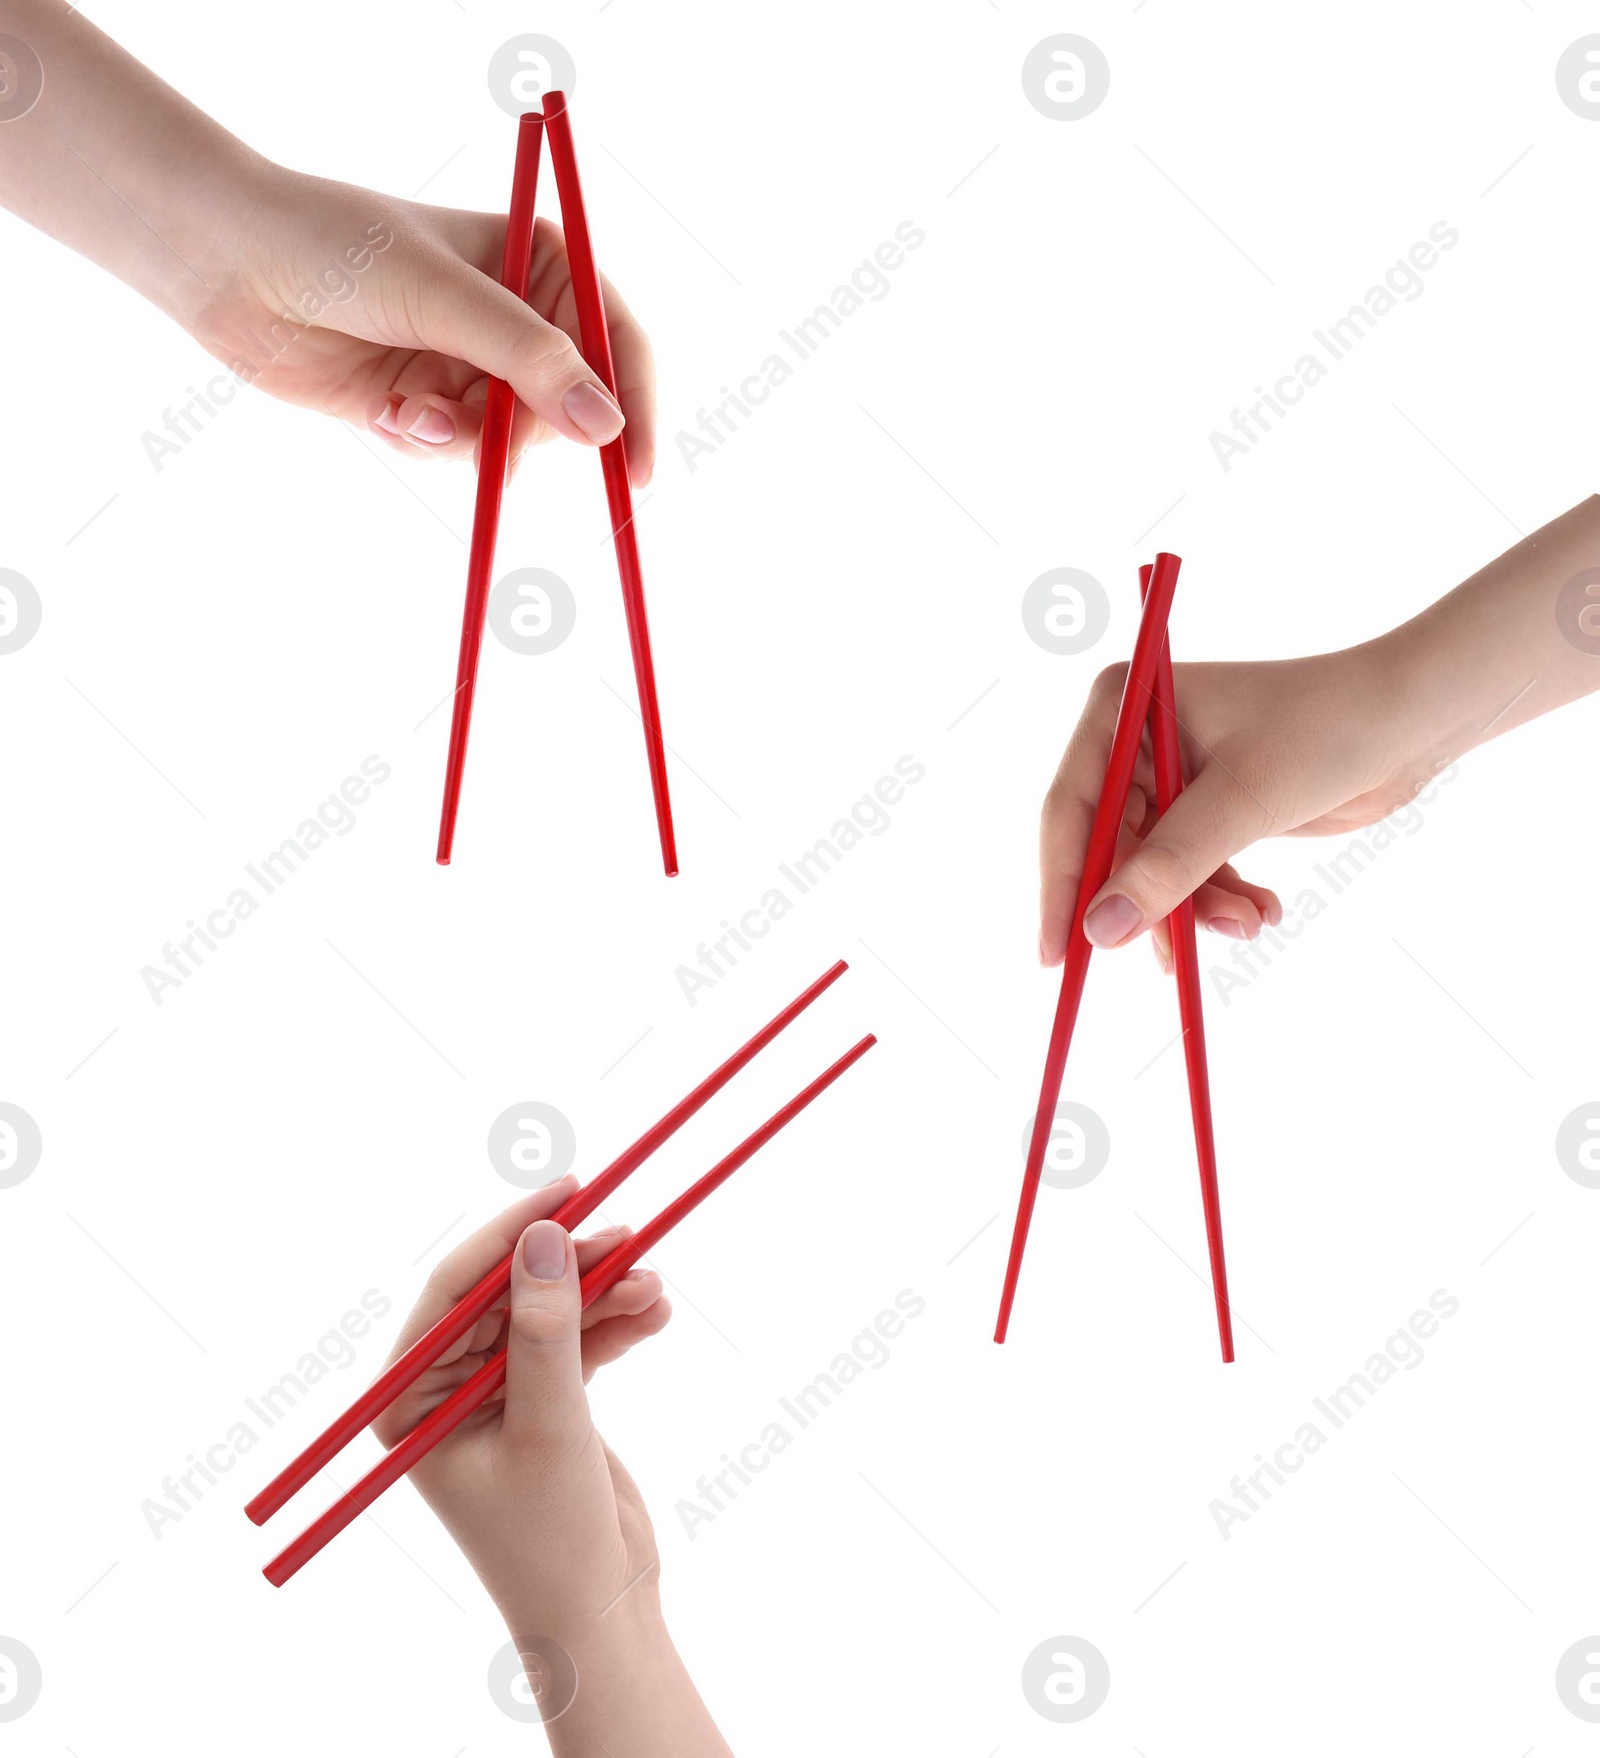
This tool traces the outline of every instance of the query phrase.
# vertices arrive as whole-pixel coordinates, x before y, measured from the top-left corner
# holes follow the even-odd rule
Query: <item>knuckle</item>
[[[1155,900],[1177,899],[1190,894],[1204,876],[1195,874],[1193,862],[1185,855],[1167,846],[1146,844],[1138,856],[1137,888],[1143,894],[1139,901],[1146,903]]]
[[[541,322],[525,327],[514,344],[512,352],[513,366],[519,377],[531,380],[557,380],[569,375],[578,360],[577,352],[569,338],[553,325]]]
[[[456,1274],[451,1257],[447,1257],[436,1264],[427,1277],[422,1297],[418,1304],[418,1311],[443,1310],[454,1305],[461,1294],[460,1277]]]
[[[1090,700],[1093,705],[1100,708],[1120,702],[1125,686],[1129,670],[1129,662],[1121,661],[1106,666],[1099,671],[1093,681],[1090,692]]]
[[[510,1333],[523,1345],[543,1349],[551,1348],[564,1340],[570,1328],[567,1314],[561,1306],[544,1299],[521,1302],[511,1310]]]

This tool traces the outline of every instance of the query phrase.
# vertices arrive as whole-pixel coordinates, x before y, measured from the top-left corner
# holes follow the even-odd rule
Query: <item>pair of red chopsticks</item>
[[[545,96],[543,113],[531,112],[520,117],[511,200],[501,271],[501,284],[525,299],[530,278],[536,195],[542,139],[548,133],[584,357],[615,399],[617,386],[602,292],[589,233],[565,96],[554,90]],[[437,853],[439,864],[450,863],[506,475],[516,398],[507,382],[491,378],[484,412],[466,596]],[[621,435],[601,449],[601,461],[620,577],[665,875],[676,876],[678,865],[651,648],[624,443]]]
[[[278,1510],[490,1310],[506,1298],[513,1259],[509,1255],[415,1343],[245,1506],[249,1519],[260,1525]],[[473,1411],[498,1392],[506,1376],[506,1351],[499,1350],[265,1567],[263,1574],[279,1587]],[[616,1283],[675,1226],[870,1049],[878,1040],[869,1033],[784,1105],[698,1181],[584,1275],[580,1284],[585,1308]],[[848,969],[842,959],[815,981],[604,1170],[557,1209],[551,1218],[570,1231],[596,1210],[617,1187]]]
[[[1032,1215],[1092,948],[1082,928],[1087,907],[1109,878],[1144,728],[1149,724],[1159,812],[1166,813],[1184,787],[1167,625],[1181,563],[1178,557],[1164,551],[1138,572],[1144,607],[1117,718],[1109,759],[1091,828],[1067,944],[1060,995],[1047,1054],[999,1310],[995,1342],[1005,1341]],[[1192,899],[1184,899],[1169,919],[1213,1289],[1223,1362],[1234,1360],[1206,1057],[1199,968]]]

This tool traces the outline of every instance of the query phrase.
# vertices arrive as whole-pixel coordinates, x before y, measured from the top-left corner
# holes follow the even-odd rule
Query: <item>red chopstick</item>
[[[503,1348],[429,1415],[264,1568],[263,1575],[276,1587],[284,1584],[377,1497],[415,1465],[443,1437],[498,1390],[506,1372],[506,1353]],[[585,1308],[618,1281],[650,1249],[876,1043],[875,1035],[868,1034],[765,1122],[726,1157],[636,1233],[622,1242],[581,1280],[582,1297]]]
[[[1046,1058],[1034,1126],[1027,1157],[995,1333],[997,1344],[1005,1340],[1043,1165],[1092,948],[1082,929],[1088,904],[1110,876],[1118,836],[1157,673],[1159,657],[1181,563],[1179,557],[1163,551],[1157,556],[1119,709],[1110,754],[1090,833],[1068,938],[1060,994]]]
[[[621,435],[601,449],[601,461],[615,545],[664,869],[668,877],[677,875],[678,866],[656,686],[624,440]],[[584,358],[616,398],[617,385],[604,303],[589,232],[565,94],[553,90],[544,97],[544,121],[557,188]]]
[[[447,765],[436,859],[441,865],[450,863],[471,719],[516,403],[515,393],[505,381],[491,377],[486,400],[479,450],[477,489]],[[529,282],[543,119],[538,113],[524,113],[519,122],[512,192],[501,270],[501,285],[525,299]]]
[[[391,1365],[366,1390],[246,1505],[245,1512],[254,1523],[261,1525],[324,1468],[347,1445],[503,1297],[509,1287],[512,1259],[509,1254]],[[616,1159],[556,1211],[553,1218],[570,1231],[596,1209],[631,1174],[849,968],[841,959],[792,1001]]]
[[[1224,1364],[1235,1360],[1221,1220],[1193,899],[1185,898],[1168,919],[1174,964],[1218,1331]],[[1169,642],[1164,636],[1159,656],[1150,721],[1158,810],[1165,815],[1184,787]],[[1152,569],[1145,565],[1138,570],[1142,597],[1148,594]]]

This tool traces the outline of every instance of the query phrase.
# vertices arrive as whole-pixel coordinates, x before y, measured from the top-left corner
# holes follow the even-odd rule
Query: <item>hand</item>
[[[203,272],[216,293],[186,317],[200,345],[259,390],[365,425],[393,450],[413,456],[472,457],[479,436],[490,375],[509,381],[519,398],[512,453],[555,436],[600,446],[625,429],[625,451],[634,485],[648,483],[654,463],[654,379],[649,341],[612,287],[602,282],[621,409],[579,353],[577,319],[563,234],[545,219],[536,224],[528,303],[498,285],[506,217],[432,207],[258,163],[247,179],[255,201]]]
[[[599,1758],[603,1753],[651,1752],[654,1758],[731,1758],[668,1635],[658,1599],[658,1552],[645,1504],[634,1482],[594,1429],[583,1385],[595,1371],[662,1329],[671,1314],[658,1274],[638,1268],[582,1312],[578,1279],[628,1235],[618,1227],[575,1242],[549,1217],[577,1188],[570,1176],[523,1199],[442,1260],[402,1331],[391,1360],[417,1339],[508,1253],[514,1254],[509,1296],[388,1409],[373,1427],[390,1447],[503,1346],[508,1350],[504,1396],[486,1402],[414,1467],[409,1476],[455,1538],[502,1613],[537,1691],[545,1684],[531,1657],[549,1663],[552,1642],[570,1658],[578,1689],[570,1701],[541,1702],[555,1758]]]
[[[1162,967],[1172,969],[1165,919],[1185,896],[1194,896],[1197,925],[1236,939],[1251,939],[1283,918],[1276,894],[1241,877],[1229,862],[1233,855],[1265,835],[1332,834],[1373,824],[1408,802],[1433,773],[1398,704],[1392,655],[1380,642],[1346,652],[1285,662],[1182,664],[1173,667],[1186,787],[1167,815],[1158,816],[1148,726],[1145,731],[1111,878],[1090,903],[1084,930],[1095,946],[1121,946],[1151,928]],[[1088,834],[1103,777],[1127,666],[1101,672],[1045,801],[1041,837],[1041,959],[1047,966],[1062,962]]]
[[[286,170],[236,140],[60,0],[8,0],[7,23],[51,71],[41,98],[26,114],[0,129],[0,204],[91,258],[164,309],[232,372],[271,394],[365,424],[394,450],[416,455],[471,457],[477,442],[489,375],[509,381],[520,401],[512,454],[551,435],[602,445],[623,430],[631,480],[648,482],[654,457],[653,370],[648,342],[614,291],[603,286],[621,409],[578,353],[576,316],[562,234],[546,221],[536,226],[528,303],[498,284],[506,218],[437,208]],[[507,125],[505,175],[509,192],[514,130]]]
[[[657,1554],[651,1525],[638,1490],[593,1427],[583,1386],[593,1373],[666,1325],[671,1312],[658,1274],[637,1268],[581,1314],[578,1278],[623,1240],[629,1230],[618,1227],[576,1242],[547,1218],[578,1187],[571,1177],[529,1195],[457,1248],[437,1266],[394,1347],[393,1361],[503,1258],[514,1253],[510,1294],[385,1412],[373,1428],[390,1448],[502,1347],[508,1351],[505,1393],[485,1403],[414,1467],[409,1475],[470,1560],[516,1636],[562,1639],[630,1587],[652,1601]]]
[[[1485,741],[1600,688],[1593,605],[1600,592],[1600,497],[1590,497],[1533,533],[1410,621],[1374,641],[1338,653],[1279,662],[1175,665],[1176,710],[1187,786],[1167,814],[1158,817],[1147,726],[1109,880],[1089,903],[1083,929],[1095,946],[1121,947],[1149,928],[1164,968],[1172,969],[1165,919],[1182,898],[1193,895],[1197,924],[1246,940],[1282,919],[1275,894],[1242,879],[1228,862],[1263,836],[1339,834],[1374,824],[1403,806],[1456,758]],[[1041,959],[1047,966],[1063,961],[1092,818],[1110,749],[1126,666],[1101,673],[1045,801],[1041,832]]]

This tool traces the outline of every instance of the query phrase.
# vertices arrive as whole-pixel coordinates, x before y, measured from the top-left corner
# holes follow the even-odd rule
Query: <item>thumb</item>
[[[516,1445],[544,1447],[580,1436],[590,1421],[583,1383],[580,1342],[581,1300],[575,1254],[569,1235],[557,1222],[541,1219],[525,1229],[514,1254],[508,1319],[507,1384],[502,1431]]]
[[[1116,947],[1170,915],[1182,900],[1190,896],[1236,853],[1261,834],[1261,808],[1219,765],[1203,769],[1192,784],[1185,789],[1091,901],[1083,922],[1085,936],[1097,947]]]
[[[555,432],[580,443],[602,445],[616,438],[624,426],[623,411],[562,329],[546,321],[517,296],[465,262],[449,261],[434,267],[417,305],[416,332],[426,348],[462,359],[511,385],[518,398]]]

